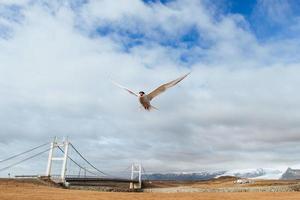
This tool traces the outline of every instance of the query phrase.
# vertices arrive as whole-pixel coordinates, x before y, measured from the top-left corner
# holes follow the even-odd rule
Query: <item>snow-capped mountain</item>
[[[300,170],[298,169],[296,169],[288,168],[282,176],[281,179],[286,180],[291,180],[300,179]]]
[[[243,178],[263,179],[280,179],[284,171],[276,169],[262,168],[258,168],[256,169],[249,169],[235,170],[231,170],[226,172],[221,176],[233,176]]]
[[[179,172],[159,173],[153,173],[143,174],[143,179],[154,180],[207,180],[224,176],[232,176],[241,178],[260,179],[295,179],[300,177],[300,169],[300,164],[289,167],[281,166],[277,168],[261,168],[243,169],[239,169],[224,171],[210,171],[188,172]]]
[[[233,176],[241,178],[262,179],[280,179],[285,171],[285,170],[274,169],[266,168],[258,168],[256,169],[241,169],[225,171],[219,171],[211,172],[207,171],[197,172],[183,172],[177,173],[179,172],[173,173],[159,173],[145,174],[144,173],[143,178],[150,180],[207,180],[215,178],[218,178],[222,176]]]
[[[181,181],[186,180],[190,180],[194,181],[199,180],[207,180],[212,179],[225,173],[225,171],[219,171],[213,172],[203,171],[201,172],[189,172],[163,173],[157,173],[147,174],[143,174],[143,178],[145,179],[152,180],[169,180],[173,181],[177,180]]]

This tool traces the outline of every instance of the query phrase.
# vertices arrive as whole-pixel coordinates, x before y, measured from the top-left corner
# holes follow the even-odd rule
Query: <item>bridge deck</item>
[[[67,177],[66,176],[65,181],[70,183],[75,182],[77,183],[82,182],[90,182],[88,183],[95,182],[115,182],[132,183],[138,183],[138,180],[125,179],[121,178],[107,178],[91,177]]]

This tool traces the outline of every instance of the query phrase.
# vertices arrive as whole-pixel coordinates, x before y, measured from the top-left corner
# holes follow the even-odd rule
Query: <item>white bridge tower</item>
[[[58,142],[56,136],[51,144],[48,158],[48,162],[46,172],[46,176],[50,177],[51,176],[52,162],[55,161],[61,161],[62,163],[61,173],[60,178],[63,183],[65,180],[66,173],[67,167],[66,169],[68,156],[69,143],[68,138],[61,142]],[[58,148],[64,149],[63,150],[64,154],[63,157],[53,157],[53,155],[54,151]]]
[[[130,189],[141,189],[142,187],[142,168],[141,164],[134,163],[133,165],[132,163],[131,172],[131,180],[134,180],[137,176],[138,178],[138,183],[131,182],[130,185]]]

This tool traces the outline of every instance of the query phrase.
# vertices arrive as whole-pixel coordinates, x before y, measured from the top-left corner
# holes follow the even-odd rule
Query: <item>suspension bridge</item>
[[[16,175],[15,178],[23,178],[34,177],[53,182],[67,187],[84,186],[99,186],[97,187],[116,185],[127,185],[131,189],[142,189],[142,175],[145,171],[141,164],[135,163],[126,168],[127,176],[121,176],[122,172],[119,172],[116,176],[101,170],[88,160],[68,139],[69,138],[60,141],[55,137],[53,141],[42,144],[17,154],[11,156],[0,161],[0,166],[4,165],[4,167],[0,168],[0,172],[10,170],[16,166],[29,161],[40,156],[45,155],[48,151],[48,159],[45,174],[41,175]],[[58,174],[53,172],[53,166],[54,164],[58,165],[60,169]],[[10,164],[5,165],[6,163]]]

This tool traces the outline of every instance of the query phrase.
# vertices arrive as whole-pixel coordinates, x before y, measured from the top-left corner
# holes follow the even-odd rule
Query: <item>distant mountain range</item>
[[[215,172],[205,172],[189,173],[185,172],[179,173],[160,173],[144,174],[142,178],[145,180],[159,180],[182,181],[187,180],[191,181],[202,180],[207,180],[212,179],[225,173],[225,171],[219,171]]]
[[[259,169],[250,169],[238,170],[234,170],[228,171],[224,174],[222,175],[229,176],[233,176],[242,178],[246,178],[263,179],[280,179],[283,173],[281,170],[273,169],[257,168]]]
[[[157,180],[184,181],[188,181],[207,180],[220,177],[223,176],[232,176],[241,178],[262,179],[290,179],[288,180],[296,179],[300,179],[300,170],[296,170],[289,168],[284,172],[282,170],[265,168],[259,168],[255,169],[233,170],[226,171],[222,171],[210,172],[206,171],[198,172],[194,172],[188,173],[190,172],[174,173],[158,173],[144,174],[143,177],[144,180]]]
[[[286,180],[291,180],[300,179],[300,170],[298,169],[294,169],[288,168],[284,174],[282,175],[281,179]]]

